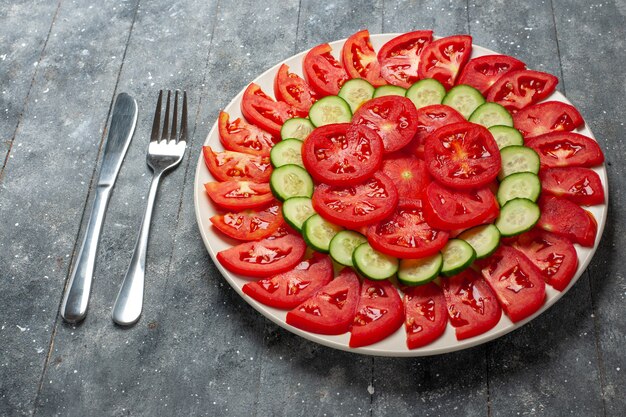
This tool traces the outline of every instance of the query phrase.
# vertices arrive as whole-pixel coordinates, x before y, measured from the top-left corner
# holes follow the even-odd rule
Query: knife
[[[93,276],[99,238],[109,198],[123,160],[128,148],[135,129],[137,118],[137,102],[129,95],[121,92],[116,99],[111,120],[110,128],[103,156],[103,160],[96,189],[96,194],[83,241],[71,274],[69,284],[66,289],[61,307],[61,315],[66,322],[75,323],[85,319]]]

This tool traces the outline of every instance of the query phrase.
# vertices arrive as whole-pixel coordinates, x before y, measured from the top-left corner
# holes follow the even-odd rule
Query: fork
[[[187,136],[187,94],[183,92],[181,127],[177,132],[179,90],[175,91],[171,129],[169,125],[171,91],[167,91],[167,99],[162,130],[160,118],[162,106],[163,89],[159,93],[147,155],[147,163],[153,171],[153,176],[149,191],[147,205],[129,268],[124,279],[115,303],[112,314],[113,321],[119,325],[128,326],[137,322],[142,312],[144,290],[146,255],[151,219],[160,179],[165,172],[177,166],[181,161],[185,152]]]

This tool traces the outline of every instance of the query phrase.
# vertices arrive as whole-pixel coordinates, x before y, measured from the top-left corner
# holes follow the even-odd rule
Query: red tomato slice
[[[572,166],[592,167],[601,164],[604,160],[604,156],[597,142],[590,138],[573,132],[554,132],[531,138],[526,141],[526,145],[534,149],[539,155],[542,167],[558,167]]]
[[[478,273],[472,269],[467,269],[461,273],[441,280],[447,306],[450,322],[456,329],[456,336],[459,341],[482,334],[493,328],[500,320],[502,310],[492,289]]]
[[[442,289],[436,284],[429,282],[427,284],[415,287],[409,287],[404,290],[405,329],[407,336],[407,345],[409,349],[415,349],[426,345],[436,340],[444,333],[447,322],[446,301]]]
[[[254,299],[268,306],[281,309],[292,309],[311,297],[321,288],[329,283],[333,277],[333,267],[330,257],[314,252],[312,258],[300,262],[294,269],[271,277],[248,283],[243,286],[242,291]]]
[[[462,84],[469,85],[475,88],[485,95],[494,83],[505,74],[511,71],[526,69],[526,65],[521,61],[506,55],[487,55],[471,59],[463,69],[458,77],[457,84]]]
[[[287,313],[286,322],[295,327],[313,333],[334,335],[346,333],[350,328],[354,318],[359,299],[360,285],[357,275],[350,268],[344,268],[336,278],[322,288],[312,297]]]
[[[289,72],[289,68],[286,64],[282,64],[275,76],[274,83],[274,94],[277,100],[284,102],[296,109],[299,113],[308,114],[310,107],[317,99],[317,95],[306,82],[297,74]]]
[[[239,118],[230,123],[228,113],[221,111],[219,115],[218,121],[220,141],[225,149],[233,151],[246,153],[254,155],[269,156],[271,149],[279,140],[267,132]]]
[[[405,88],[409,87],[414,83],[419,80],[418,72],[419,60],[420,55],[425,46],[429,44],[432,40],[432,31],[427,30],[406,33],[390,40],[382,47],[378,53],[378,60],[380,63],[382,76],[388,83]]]
[[[388,255],[403,258],[422,258],[438,252],[448,241],[448,233],[431,227],[424,218],[421,200],[401,200],[393,214],[379,223],[369,226],[367,234],[368,241],[373,248]]]
[[[465,229],[485,223],[497,216],[499,212],[499,206],[495,197],[488,187],[463,191],[448,189],[435,182],[431,182],[427,187],[424,200],[424,214],[429,225],[444,230],[448,230]]]
[[[398,190],[398,194],[406,198],[421,198],[424,191],[430,180],[424,161],[411,154],[398,153],[389,155],[385,158],[382,164],[381,171],[387,175],[393,182]]]
[[[459,35],[442,38],[434,41],[425,47],[420,56],[418,71],[419,78],[433,78],[440,82],[448,89],[455,85],[456,79],[459,73],[470,58],[472,50],[472,37],[468,35]]]
[[[332,49],[328,43],[317,46],[311,49],[306,55],[303,60],[303,67],[304,77],[307,82],[319,96],[337,95],[341,87],[349,78],[346,72],[339,62],[335,59],[331,53]]]
[[[518,111],[532,104],[539,102],[553,93],[558,82],[558,78],[550,74],[543,72],[528,70],[518,70],[509,72],[503,76],[491,87],[486,98],[487,100],[500,104],[512,112]]]
[[[205,163],[211,174],[219,181],[227,181],[234,180],[251,181],[260,183],[264,182],[268,182],[271,174],[271,165],[269,157],[253,155],[232,151],[214,152],[210,146],[203,146],[203,154]]]
[[[580,205],[594,205],[604,203],[604,190],[599,175],[590,169],[579,167],[566,167],[562,168],[548,168],[540,170],[539,176],[541,181],[542,193],[563,197]]]
[[[404,97],[394,96],[384,96],[369,100],[362,105],[355,113],[352,120],[352,124],[359,125],[364,125],[377,132],[382,139],[385,153],[389,153],[399,150],[408,144],[415,135],[417,128],[417,111],[413,103],[408,99]]]
[[[523,234],[517,237],[511,245],[526,255],[542,273],[545,282],[559,291],[563,291],[568,285],[575,274],[578,264],[578,258],[577,253],[572,243],[567,239],[556,235],[552,233],[535,228],[529,232]]]
[[[541,272],[523,253],[509,246],[501,245],[493,255],[486,259],[479,262],[482,269],[482,274],[495,293],[504,311],[514,323],[520,321],[535,313],[543,305],[545,298],[545,284]]]
[[[538,222],[538,226],[545,230],[567,238],[574,242],[587,247],[593,247],[597,231],[597,223],[592,214],[570,201],[562,198],[550,196],[542,196],[538,201],[541,212],[541,216]]]
[[[257,208],[265,206],[274,199],[268,183],[257,183],[246,181],[227,181],[225,182],[211,182],[204,184],[206,192],[213,202],[223,208],[229,210],[243,210]]]
[[[375,87],[378,87],[386,84],[380,73],[380,66],[375,52],[371,44],[368,30],[362,30],[349,37],[343,45],[341,58],[343,66],[350,78],[362,78],[366,80]]]
[[[487,185],[495,179],[501,167],[501,161],[499,149],[492,135],[485,127],[471,123],[463,122],[453,124],[440,128],[433,133],[425,144],[425,152],[424,156],[429,173],[435,180],[446,186],[458,189],[479,188]]]
[[[280,137],[280,130],[282,125],[287,119],[295,117],[306,117],[307,112],[302,112],[281,101],[276,101],[265,94],[257,84],[251,83],[245,91],[242,98],[241,107],[242,113],[247,120],[262,129],[277,137]]]
[[[429,135],[439,128],[446,125],[465,121],[465,118],[457,111],[451,107],[437,104],[423,107],[417,110],[418,118],[418,125],[416,133],[412,141],[405,149],[412,152],[417,156],[422,158],[424,154],[424,145]]]
[[[361,293],[351,330],[351,336],[349,342],[349,347],[359,347],[373,344],[384,339],[392,334],[401,327],[404,319],[404,314],[402,301],[395,286],[388,281],[374,281],[365,279],[361,289]]]
[[[558,101],[547,101],[526,107],[513,115],[514,127],[521,132],[525,138],[530,138],[552,132],[561,131],[571,131],[584,124],[584,120],[578,111],[574,106]]]
[[[283,222],[283,218],[281,210],[281,205],[276,201],[262,210],[245,210],[237,212],[215,215],[210,218],[211,223],[219,230],[231,238],[243,241],[252,241],[262,239],[271,235],[275,232]]]
[[[225,268],[234,273],[252,277],[267,277],[291,270],[299,263],[304,255],[306,249],[306,245],[304,241],[300,236],[293,234],[289,234],[278,238],[268,238],[258,241],[246,242],[217,253],[217,259]]]
[[[379,135],[374,131],[364,126],[353,126],[348,123],[326,125],[314,129],[304,142],[302,148],[302,157],[304,165],[315,180],[332,185],[350,185],[359,183],[370,177],[381,166],[383,151],[383,143]]]

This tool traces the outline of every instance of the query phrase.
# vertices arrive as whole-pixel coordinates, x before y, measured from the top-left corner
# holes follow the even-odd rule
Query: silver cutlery
[[[185,152],[187,136],[187,96],[185,91],[182,95],[182,103],[181,128],[177,131],[179,91],[177,90],[174,96],[171,129],[169,124],[170,114],[171,91],[167,91],[167,99],[162,130],[160,119],[162,106],[163,90],[159,94],[147,156],[147,163],[153,171],[153,176],[148,196],[148,202],[129,268],[127,272],[114,305],[112,316],[114,322],[123,326],[133,325],[139,318],[142,311],[144,290],[146,255],[151,219],[155,200],[160,180],[165,172],[176,167],[181,161]]]

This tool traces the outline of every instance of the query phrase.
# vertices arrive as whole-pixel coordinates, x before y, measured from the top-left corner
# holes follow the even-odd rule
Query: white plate
[[[584,248],[575,244],[579,259],[578,269],[569,286],[562,293],[546,285],[546,301],[540,310],[526,319],[514,324],[504,313],[498,324],[490,331],[469,339],[458,341],[455,336],[454,328],[448,323],[445,333],[436,341],[422,348],[411,350],[407,349],[404,325],[397,332],[380,342],[366,347],[352,348],[348,347],[349,333],[336,336],[319,335],[303,331],[285,323],[286,311],[268,307],[254,300],[242,292],[242,286],[251,280],[229,272],[216,260],[216,253],[232,246],[236,242],[214,231],[209,218],[219,212],[206,195],[203,184],[214,180],[205,166],[201,153],[198,159],[194,187],[194,200],[196,216],[202,238],[213,261],[228,283],[254,308],[270,320],[291,332],[310,340],[333,348],[370,355],[391,356],[422,356],[446,353],[472,347],[497,338],[522,326],[545,311],[563,296],[576,282],[591,261],[603,232],[607,214],[607,203],[587,208],[598,221],[598,232],[594,248]],[[267,94],[272,94],[274,76],[281,64],[286,63],[292,72],[302,75],[302,60],[307,50],[277,64],[254,80]],[[240,105],[243,94],[243,89],[224,110],[230,114],[232,120],[241,116]],[[217,150],[223,149],[219,140],[217,122],[216,120],[204,143]],[[370,37],[376,51],[388,41],[399,34],[379,34]],[[594,169],[600,175],[608,202],[607,179],[605,165]],[[474,45],[471,58],[496,53],[488,49]],[[346,39],[330,43],[337,58]],[[548,99],[570,103],[561,93],[556,92]],[[594,138],[587,124],[575,132]]]

